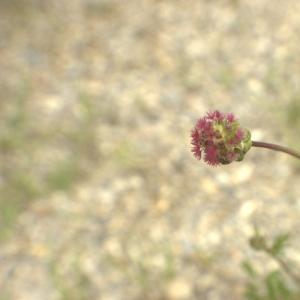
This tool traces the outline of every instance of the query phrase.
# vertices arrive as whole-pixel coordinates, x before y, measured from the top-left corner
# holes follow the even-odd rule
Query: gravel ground
[[[53,188],[32,198],[16,217],[11,235],[0,243],[0,299],[26,300],[87,299],[115,300],[132,299],[168,300],[201,299],[209,300],[242,299],[246,277],[241,268],[242,260],[252,259],[262,273],[277,266],[263,255],[250,249],[248,243],[254,224],[271,236],[279,232],[292,232],[292,242],[289,257],[299,262],[300,194],[298,187],[299,165],[287,156],[253,148],[242,162],[212,169],[193,158],[190,152],[189,135],[194,122],[208,110],[233,111],[240,119],[241,123],[252,131],[255,138],[281,143],[294,140],[285,134],[286,125],[278,126],[282,116],[299,92],[300,72],[299,49],[300,1],[208,0],[94,0],[0,1],[0,108],[3,120],[17,108],[27,113],[25,139],[26,151],[12,154],[2,149],[0,185],[4,182],[6,172],[17,169],[34,178],[38,186],[45,185],[51,168],[71,157],[71,166],[80,161],[78,175],[67,189]],[[20,93],[26,95],[26,101],[17,102]],[[1,126],[2,136],[6,131],[4,122]]]

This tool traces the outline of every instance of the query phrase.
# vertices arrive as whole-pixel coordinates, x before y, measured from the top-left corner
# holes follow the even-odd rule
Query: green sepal
[[[239,157],[238,157],[237,161],[241,161],[243,160],[245,155],[250,149],[252,145],[251,134],[249,130],[245,129],[244,128],[245,134],[245,136],[241,142],[240,145],[235,148],[236,153],[239,153]]]

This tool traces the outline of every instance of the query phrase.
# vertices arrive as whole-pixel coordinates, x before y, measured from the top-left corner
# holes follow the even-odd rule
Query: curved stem
[[[255,147],[260,147],[270,149],[276,151],[278,151],[286,153],[299,159],[300,159],[300,152],[294,151],[296,150],[289,149],[289,148],[274,144],[262,142],[256,141],[252,141],[252,146]]]

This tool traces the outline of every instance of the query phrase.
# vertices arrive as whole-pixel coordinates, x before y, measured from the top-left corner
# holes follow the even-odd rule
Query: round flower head
[[[195,157],[200,160],[203,152],[204,156],[204,161],[213,166],[221,164],[228,164],[234,161],[241,161],[247,152],[251,147],[251,136],[248,130],[240,127],[239,123],[231,113],[222,113],[218,111],[208,112],[205,117],[199,119],[191,133],[191,137],[192,151]]]

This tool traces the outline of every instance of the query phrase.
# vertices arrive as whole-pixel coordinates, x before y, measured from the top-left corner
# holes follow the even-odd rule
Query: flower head
[[[246,153],[251,147],[251,133],[246,129],[242,128],[237,120],[232,113],[222,113],[217,110],[216,111],[208,112],[206,116],[199,119],[191,133],[192,152],[197,159],[200,160],[204,152],[204,161],[213,166],[221,164],[228,164],[234,161],[241,161],[244,157]]]

